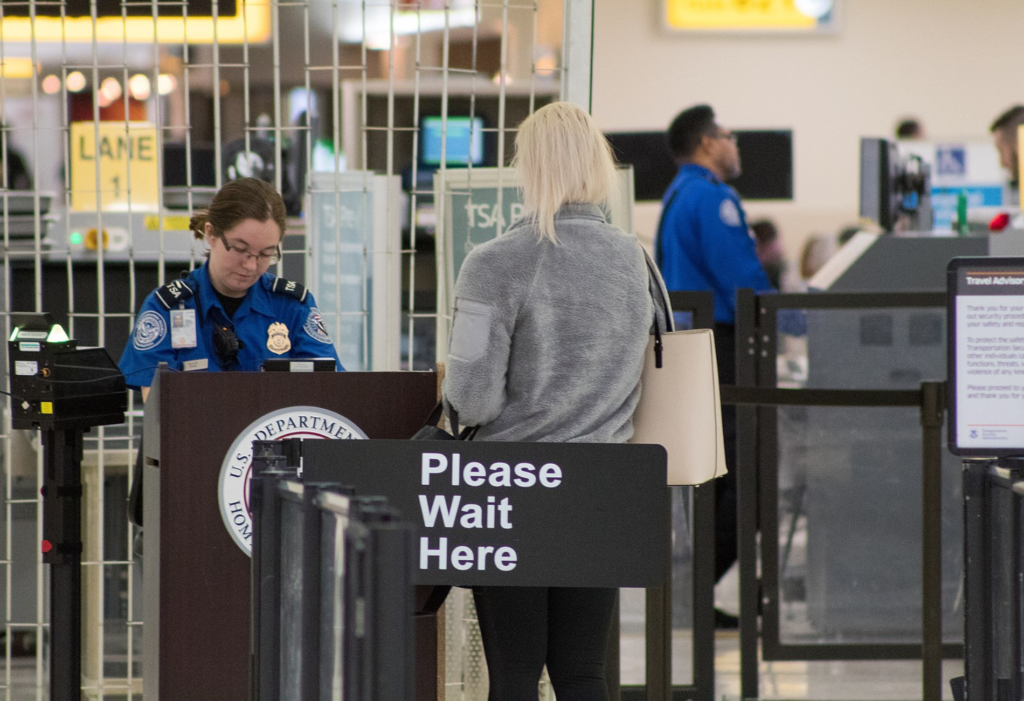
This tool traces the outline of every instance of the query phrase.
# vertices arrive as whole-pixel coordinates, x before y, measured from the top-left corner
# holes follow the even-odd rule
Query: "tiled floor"
[[[851,662],[762,662],[760,678],[760,698],[768,700],[863,701],[918,701],[922,698],[921,663],[912,661],[859,661]],[[739,658],[739,640],[735,633],[719,633],[716,642],[716,700],[729,701],[740,701]],[[948,680],[963,674],[963,664],[959,661],[947,661],[944,665],[944,680],[943,699],[953,699]]]
[[[761,664],[761,699],[769,700],[860,701],[900,701],[921,699],[920,662],[775,662]],[[740,701],[738,637],[735,633],[719,633],[716,643],[716,701]],[[36,695],[35,684],[36,677],[34,658],[12,658],[11,695],[0,686],[0,701],[33,701],[47,698],[45,691],[41,697]],[[642,639],[636,640],[631,636],[623,641],[624,658],[631,660],[643,659]],[[962,675],[962,663],[948,661],[945,666],[944,699],[952,699],[948,683],[949,678]],[[677,657],[689,656],[688,640],[680,639],[675,647]],[[104,696],[108,699],[127,698],[114,694]]]
[[[854,662],[762,662],[760,670],[760,698],[767,700],[848,701],[918,701],[922,698],[921,663],[913,661],[858,661]],[[642,630],[643,596],[639,590],[623,590],[621,604],[623,614],[622,629],[622,680],[624,684],[642,684],[644,677],[644,640]],[[716,701],[740,701],[740,677],[739,637],[737,632],[720,631],[716,636]],[[688,632],[676,630],[673,637],[673,684],[688,684],[692,678],[692,639]],[[963,664],[959,661],[947,661],[944,666],[944,699],[953,699],[948,680],[963,674]]]

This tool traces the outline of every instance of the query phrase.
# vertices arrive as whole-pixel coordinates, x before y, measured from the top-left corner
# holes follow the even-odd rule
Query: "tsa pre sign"
[[[124,211],[130,208],[134,211],[158,209],[158,189],[157,130],[153,124],[142,122],[102,122],[98,126],[92,122],[76,122],[71,125],[71,160],[72,209],[78,211]],[[97,163],[99,177],[97,181]]]

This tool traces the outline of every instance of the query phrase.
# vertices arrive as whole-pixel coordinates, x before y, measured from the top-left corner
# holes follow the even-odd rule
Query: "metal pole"
[[[758,408],[753,406],[737,406],[736,465],[731,467],[737,471],[738,557],[740,580],[740,671],[741,699],[759,699],[759,637],[758,628],[760,583],[757,572],[757,534],[758,490],[756,437],[758,429]],[[736,386],[757,386],[757,357],[758,317],[757,300],[751,290],[738,290],[737,295],[736,332]]]
[[[693,678],[692,682],[695,689],[694,701],[712,701],[715,693],[715,627],[714,617],[715,553],[713,547],[705,547],[704,542],[712,543],[715,526],[715,484],[711,482],[693,487],[694,528],[693,535]]]
[[[561,92],[561,100],[576,103],[589,113],[592,106],[592,84],[594,0],[565,0],[564,8],[563,55],[563,70]]]
[[[46,430],[42,432],[45,466],[43,501],[44,537],[42,543],[43,561],[50,565],[50,701],[80,701],[81,695],[81,498],[82,490],[80,476],[83,442],[81,429],[66,430]]]
[[[669,701],[671,697],[671,657],[672,599],[672,557],[671,552],[667,553],[669,578],[662,586],[646,588],[646,701]],[[620,647],[615,645],[616,651]]]
[[[941,475],[942,431],[945,397],[945,384],[940,382],[924,382],[921,386],[922,466],[922,657],[923,701],[941,701],[942,697],[942,537],[941,506],[942,490]]]

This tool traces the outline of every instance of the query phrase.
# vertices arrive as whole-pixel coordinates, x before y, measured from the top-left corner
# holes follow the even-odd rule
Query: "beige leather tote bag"
[[[650,278],[650,290],[656,307],[664,310],[670,326],[663,334],[655,317],[655,329],[647,348],[641,383],[641,396],[633,418],[634,434],[630,442],[662,445],[668,453],[668,485],[697,485],[726,474],[718,374],[713,333],[708,329],[672,331],[672,311],[663,283],[653,262],[648,256],[647,261]]]

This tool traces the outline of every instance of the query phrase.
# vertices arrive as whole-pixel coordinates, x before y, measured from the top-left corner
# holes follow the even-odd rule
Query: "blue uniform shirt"
[[[182,280],[186,289],[178,282],[151,292],[143,303],[132,335],[124,350],[119,364],[129,387],[150,387],[158,363],[165,360],[172,370],[228,370],[257,371],[266,358],[283,358],[338,357],[312,296],[302,288],[266,272],[250,289],[233,318],[229,319],[210,281],[207,263]],[[196,335],[194,347],[173,348],[171,310],[195,310]],[[225,364],[214,351],[213,332],[218,324],[233,330],[241,344],[235,363]]]
[[[714,295],[714,318],[717,323],[735,324],[735,297],[737,289],[750,288],[757,292],[773,291],[772,287],[756,255],[756,249],[737,193],[706,168],[695,164],[684,164],[666,192],[663,202],[664,212],[655,244],[657,259],[668,290],[697,291],[711,290]]]

